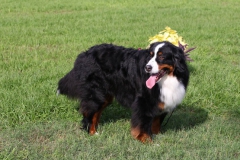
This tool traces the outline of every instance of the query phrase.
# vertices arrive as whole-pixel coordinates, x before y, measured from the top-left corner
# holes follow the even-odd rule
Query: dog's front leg
[[[168,112],[164,113],[163,113],[160,115],[155,116],[152,123],[152,134],[159,134],[161,131],[161,126],[163,122],[165,117],[166,117],[167,113]]]
[[[151,116],[152,114],[147,112],[146,108],[150,106],[145,105],[143,105],[147,103],[140,103],[143,102],[138,100],[137,103],[134,104],[132,108],[133,110],[132,109],[131,127],[131,133],[134,138],[144,143],[147,142],[151,142],[152,140],[152,127],[153,117]]]
[[[152,142],[151,134],[145,131],[139,126],[133,127],[132,125],[131,129],[131,133],[133,137],[134,138],[144,143],[148,142]]]

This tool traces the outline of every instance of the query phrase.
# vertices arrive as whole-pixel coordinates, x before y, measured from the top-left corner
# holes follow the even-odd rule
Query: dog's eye
[[[158,59],[162,61],[164,59],[163,54],[162,52],[158,52]]]
[[[161,61],[164,60],[164,57],[161,55],[158,56],[158,57]]]

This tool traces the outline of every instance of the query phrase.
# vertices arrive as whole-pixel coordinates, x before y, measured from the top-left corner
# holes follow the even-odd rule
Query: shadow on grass
[[[181,130],[185,130],[190,129],[205,122],[207,120],[208,116],[208,112],[205,110],[201,108],[190,106],[179,106],[179,108],[175,110],[166,126],[162,127],[162,132],[164,132],[168,130],[174,130],[176,131]],[[165,119],[163,124],[165,124],[168,118],[169,118],[169,114]]]
[[[165,126],[162,127],[162,132],[166,132],[168,130],[176,130],[174,131],[190,129],[198,125],[203,123],[207,120],[208,116],[208,112],[205,110],[201,108],[192,106],[182,106],[180,105],[173,113],[168,122]],[[104,125],[110,122],[115,122],[121,120],[129,120],[129,124],[130,123],[131,113],[130,109],[123,107],[116,102],[114,101],[112,105],[108,106],[103,112],[101,117],[100,120],[101,125]],[[170,115],[169,113],[165,119],[163,123],[164,124],[166,123]]]
[[[123,107],[120,105],[115,101],[110,105],[108,106],[104,109],[100,118],[100,123],[102,124],[112,122],[116,122],[116,121],[125,119],[126,120],[130,120],[131,116],[131,112],[129,108]],[[79,105],[79,104],[75,106],[75,109],[78,111],[80,110]],[[79,111],[80,114],[81,116],[81,114]]]
[[[115,122],[119,120],[129,120],[130,122],[131,116],[131,110],[129,108],[123,107],[120,105],[115,101],[114,100],[113,104],[112,104],[105,109],[102,114],[100,121],[100,123],[102,123]]]

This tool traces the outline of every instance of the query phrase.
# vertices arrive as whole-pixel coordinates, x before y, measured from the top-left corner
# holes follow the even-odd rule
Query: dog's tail
[[[78,98],[78,95],[77,90],[78,86],[77,81],[75,77],[74,71],[73,70],[71,71],[64,76],[64,77],[59,80],[58,85],[57,91],[57,95],[62,94],[67,96],[71,98]]]

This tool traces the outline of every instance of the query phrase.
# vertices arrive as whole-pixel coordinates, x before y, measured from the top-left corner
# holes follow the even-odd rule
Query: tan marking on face
[[[161,70],[165,68],[169,69],[168,70],[168,75],[173,76],[174,67],[170,65],[166,64],[163,64],[159,65],[158,69]]]
[[[164,60],[164,58],[160,55],[164,54],[162,52],[158,52],[158,55],[160,60]]]

